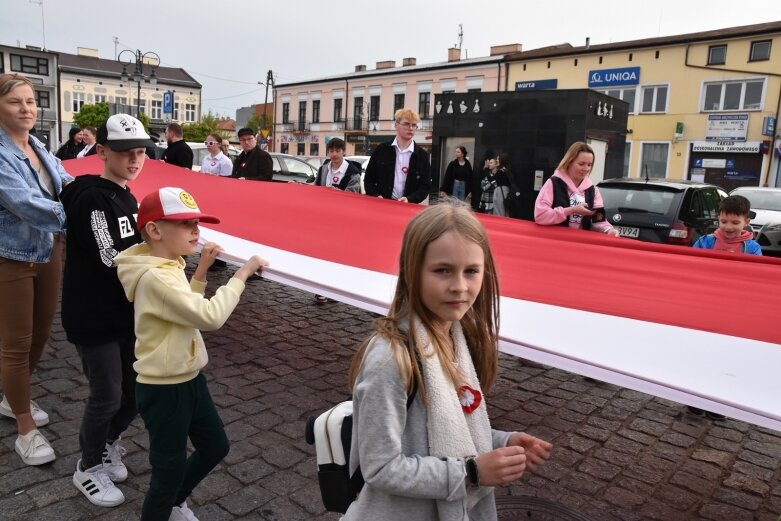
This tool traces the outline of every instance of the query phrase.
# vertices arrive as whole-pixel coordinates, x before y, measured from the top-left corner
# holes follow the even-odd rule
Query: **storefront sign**
[[[639,84],[640,74],[640,67],[623,68],[596,70],[589,71],[588,84],[589,88],[600,88],[612,86],[629,85],[635,85]]]
[[[711,141],[746,141],[749,118],[749,114],[709,114],[706,130],[706,140]]]
[[[692,144],[692,152],[718,152],[741,153],[760,153],[760,141],[746,141],[742,142],[726,141],[694,141]]]
[[[722,169],[726,168],[726,159],[712,159],[704,158],[695,160],[695,167],[710,168],[717,168]]]
[[[515,83],[515,91],[528,90],[532,90],[557,89],[557,79],[545,79],[547,80],[524,81]]]
[[[770,116],[766,116],[763,120],[763,128],[762,135],[769,136],[773,136],[775,132],[776,118]]]

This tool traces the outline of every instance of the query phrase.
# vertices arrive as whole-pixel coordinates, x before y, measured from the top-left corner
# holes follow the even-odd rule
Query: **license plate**
[[[624,237],[635,238],[639,237],[639,228],[634,227],[618,226],[614,226],[618,231],[620,235]]]

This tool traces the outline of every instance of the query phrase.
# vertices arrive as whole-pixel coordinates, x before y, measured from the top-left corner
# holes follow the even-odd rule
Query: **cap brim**
[[[114,151],[125,151],[137,148],[146,148],[155,146],[154,142],[150,139],[136,139],[132,140],[107,140],[103,145]]]
[[[169,220],[182,221],[186,220],[197,219],[201,222],[206,223],[216,224],[220,223],[220,219],[215,216],[194,212],[190,213],[181,213],[174,215],[161,217],[160,220]]]

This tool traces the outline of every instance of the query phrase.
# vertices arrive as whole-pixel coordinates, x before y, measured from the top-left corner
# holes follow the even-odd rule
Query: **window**
[[[642,100],[641,113],[662,113],[666,112],[666,106],[668,87],[666,86],[643,86],[641,90],[642,92]]]
[[[305,143],[301,142],[300,141],[297,145],[297,154],[298,156],[302,156],[305,155]]]
[[[471,89],[467,89],[467,93],[478,93],[482,92],[482,89],[480,88],[473,88]]]
[[[119,110],[126,110],[126,108],[125,108],[128,104],[128,99],[127,97],[123,97],[117,96],[116,99],[116,103],[121,106]]]
[[[354,129],[361,129],[361,121],[363,118],[363,96],[359,96],[354,98],[354,106],[353,113]]]
[[[403,109],[405,104],[405,94],[395,94],[394,97],[394,115],[397,110]]]
[[[726,59],[727,45],[716,45],[709,47],[708,56],[708,65],[722,65],[726,63]]]
[[[312,123],[319,123],[320,121],[320,100],[313,100],[312,103]]]
[[[11,71],[20,72],[29,74],[48,75],[49,73],[48,59],[44,58],[39,58],[31,56],[24,56],[13,54],[11,54]]]
[[[342,122],[342,108],[343,100],[340,98],[334,99],[333,112],[333,122]]]
[[[756,61],[769,60],[770,56],[771,40],[765,40],[763,41],[757,41],[751,43],[751,47],[749,61]]]
[[[422,119],[430,119],[429,111],[430,113],[430,92],[421,92],[419,94],[418,113]]]
[[[666,178],[667,163],[669,147],[669,143],[642,143],[642,150],[639,177],[645,177],[647,171],[648,177],[657,178]]]
[[[369,119],[372,121],[379,121],[380,105],[380,96],[370,96],[369,115]]]
[[[310,155],[314,156],[318,156],[319,154],[319,144],[317,143],[311,143],[310,146]]]
[[[632,143],[629,141],[625,142],[625,147],[623,167],[623,172],[622,177],[629,177],[630,173],[629,172],[631,160],[631,155]]]
[[[76,113],[80,111],[81,107],[85,104],[85,94],[82,92],[73,92],[72,105],[72,112]]]
[[[185,104],[185,121],[188,122],[194,122],[196,118],[195,115],[195,108],[196,108],[195,104]]]
[[[4,73],[5,72],[4,68],[4,64],[3,53],[0,53],[0,73]]]
[[[283,124],[287,124],[290,122],[289,117],[290,107],[290,103],[285,101],[282,105],[282,122]]]
[[[705,83],[704,88],[703,104],[702,111],[753,110],[761,110],[764,87],[764,80],[747,80],[745,81],[721,82]]]
[[[95,104],[101,103],[105,103],[107,101],[107,97],[105,94],[101,95],[102,94],[96,94],[95,97]]]
[[[163,104],[162,100],[151,100],[151,119],[162,119],[162,112]]]
[[[175,121],[179,121],[179,110],[180,104],[175,102],[174,104],[173,102],[173,110],[172,119]]]
[[[601,90],[599,91],[603,93],[612,97],[620,99],[628,103],[628,111],[630,114],[636,111],[635,101],[637,88],[635,87],[629,87],[627,88],[622,88]]]
[[[142,99],[137,99],[136,101],[139,113],[143,113],[145,114],[147,110],[146,104],[146,100]]]
[[[299,126],[305,124],[306,120],[307,101],[305,100],[303,101],[299,101],[298,114],[298,118]]]
[[[280,152],[284,154],[288,154],[289,152],[289,144],[287,143],[281,143],[280,148]],[[279,171],[279,167],[275,165],[274,171]],[[276,158],[274,158],[274,161],[276,161]]]
[[[36,104],[39,108],[50,108],[50,97],[49,92],[36,90],[35,92]]]

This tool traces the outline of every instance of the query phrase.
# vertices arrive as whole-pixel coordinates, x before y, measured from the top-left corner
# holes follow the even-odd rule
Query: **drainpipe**
[[[726,68],[717,68],[693,64],[689,63],[689,51],[692,43],[686,43],[685,60],[685,66],[688,67],[708,70],[712,71],[716,70],[719,71],[736,72],[734,73],[757,75],[757,71],[753,71],[738,69]],[[772,151],[767,151],[770,155],[766,171],[760,175],[759,186],[767,186],[769,180],[771,165],[773,161]],[[776,113],[776,126],[778,125],[781,100],[781,89],[779,93],[778,103]],[[763,72],[760,74],[767,76],[781,77],[781,73]],[[775,143],[775,136],[771,136],[771,142],[774,146]],[[761,182],[764,176],[764,184]]]

